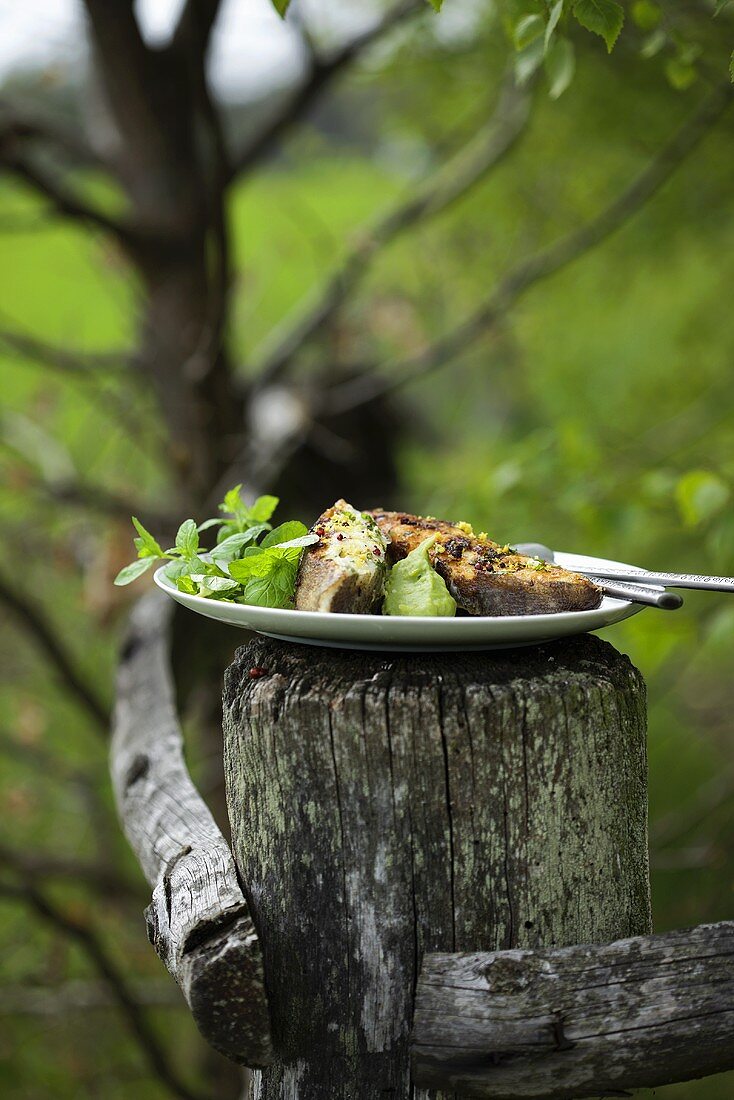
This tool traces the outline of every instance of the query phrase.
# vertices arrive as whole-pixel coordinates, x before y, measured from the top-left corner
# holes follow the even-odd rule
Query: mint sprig
[[[304,547],[318,541],[318,535],[308,533],[306,526],[299,521],[286,521],[274,529],[270,521],[278,504],[276,496],[261,496],[250,506],[242,499],[242,486],[238,485],[228,492],[219,507],[222,516],[209,519],[198,525],[193,519],[186,519],[178,529],[174,546],[165,550],[135,516],[132,521],[138,536],[133,540],[139,557],[122,569],[115,579],[115,585],[127,585],[156,564],[167,560],[166,575],[182,592],[207,598],[271,607],[289,607],[293,603],[298,565]],[[215,546],[210,551],[203,550],[200,543],[200,534],[218,527]]]

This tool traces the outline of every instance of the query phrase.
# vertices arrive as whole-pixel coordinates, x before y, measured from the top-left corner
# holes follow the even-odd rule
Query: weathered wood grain
[[[149,939],[181,988],[201,1033],[217,1050],[236,1061],[253,1066],[266,1065],[272,1056],[269,1021],[260,947],[228,845],[191,780],[184,761],[182,736],[176,713],[168,656],[168,633],[173,604],[158,592],[145,596],[134,608],[119,668],[111,750],[111,772],[118,811],[128,839],[154,892],[146,914]]]
[[[645,699],[642,679],[626,658],[597,638],[587,636],[532,649],[496,653],[399,656],[317,649],[257,639],[239,652],[225,679],[225,767],[235,856],[262,942],[277,1061],[255,1079],[259,1100],[367,1100],[425,1096],[409,1079],[409,1042],[415,986],[423,953],[604,942],[649,931],[646,825]]]
[[[568,1098],[616,1094],[623,1090],[692,1079],[734,1068],[734,921],[664,934],[623,939],[607,945],[478,954],[432,954],[425,957],[417,989],[412,1060],[415,1080],[423,1086],[460,1091],[461,1095],[499,1100]]]

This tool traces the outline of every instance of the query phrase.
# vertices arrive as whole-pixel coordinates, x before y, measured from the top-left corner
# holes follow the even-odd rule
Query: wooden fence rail
[[[649,1087],[696,1078],[734,1068],[734,921],[657,935],[633,937],[604,945],[475,954],[433,954],[425,957],[417,991],[412,1052],[413,1078],[418,1085],[494,1100],[567,1098],[617,1094],[629,1088]]]
[[[260,947],[228,845],[191,780],[184,761],[182,735],[176,714],[169,662],[169,627],[174,604],[158,591],[145,596],[134,608],[119,667],[111,752],[111,772],[118,810],[125,833],[154,892],[146,917],[150,941],[181,988],[199,1030],[215,1049],[237,1062],[252,1066],[266,1065],[273,1057]]]

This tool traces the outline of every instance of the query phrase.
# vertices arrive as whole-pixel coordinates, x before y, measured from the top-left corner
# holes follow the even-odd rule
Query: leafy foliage
[[[227,492],[219,508],[225,517],[208,519],[198,526],[193,519],[186,519],[179,527],[174,546],[165,551],[135,516],[132,520],[139,537],[134,540],[139,558],[118,572],[115,582],[119,587],[131,583],[155,564],[169,560],[165,573],[183,593],[207,598],[272,607],[287,607],[292,604],[298,566],[303,548],[317,540],[301,521],[287,521],[273,529],[270,520],[278,504],[278,498],[264,495],[249,506],[242,497],[242,484]],[[216,544],[210,552],[200,548],[199,534],[214,527],[219,527]]]

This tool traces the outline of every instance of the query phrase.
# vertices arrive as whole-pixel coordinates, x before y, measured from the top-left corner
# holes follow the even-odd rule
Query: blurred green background
[[[664,569],[734,574],[734,422],[732,402],[734,243],[734,112],[729,111],[654,198],[612,237],[528,292],[481,341],[394,396],[398,433],[374,436],[374,449],[395,448],[400,503],[407,510],[469,520],[501,542],[527,539]],[[346,347],[348,360],[405,358],[463,318],[514,263],[593,216],[631,180],[725,71],[734,27],[725,15],[698,71],[689,88],[672,88],[661,60],[640,57],[641,36],[633,31],[610,60],[600,42],[578,36],[576,79],[558,101],[536,88],[529,125],[514,151],[468,195],[380,252],[361,288],[299,370],[306,379]],[[259,347],[345,253],[354,231],[408,193],[490,113],[510,50],[489,5],[462,5],[467,17],[398,36],[332,89],[303,126],[233,191],[228,206],[236,278],[231,304],[230,341],[245,379]],[[121,371],[79,377],[5,348],[2,354],[1,519],[4,581],[40,605],[99,694],[110,700],[116,650],[131,592],[111,589],[111,576],[131,556],[125,521],[61,502],[53,489],[76,477],[122,496],[168,505],[172,488],[161,457],[161,428],[152,399]],[[147,943],[140,914],[148,894],[112,814],[104,740],[67,695],[18,619],[8,615],[0,639],[0,744],[4,882],[32,873],[65,912],[92,924],[139,994],[156,1028],[192,1080],[226,1080],[224,1068],[206,1053],[173,986]],[[734,676],[734,600],[693,592],[676,615],[647,611],[604,634],[641,669],[648,683],[652,887],[656,930],[731,918],[734,868]],[[0,905],[0,1087],[7,1098],[164,1097],[79,945],[10,897]],[[116,349],[133,340],[140,289],[122,256],[100,235],[46,216],[46,206],[28,187],[2,176],[0,326],[67,348]],[[5,91],[52,107],[81,125],[85,112],[85,68],[16,65]],[[734,1076],[656,1089],[667,1100],[720,1100],[733,1094]],[[217,782],[219,763],[191,734],[191,767],[204,792]],[[233,135],[263,105],[228,103]],[[80,186],[107,202],[105,186],[92,172],[79,174]]]

